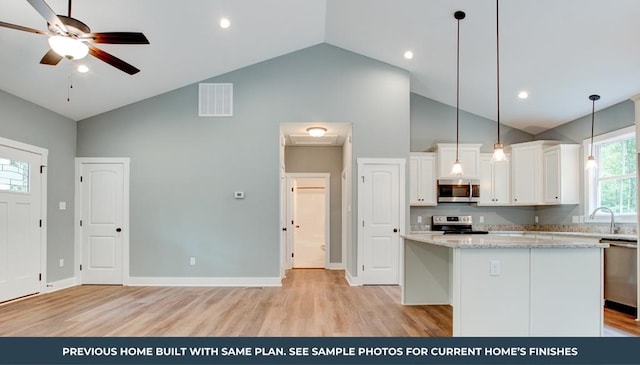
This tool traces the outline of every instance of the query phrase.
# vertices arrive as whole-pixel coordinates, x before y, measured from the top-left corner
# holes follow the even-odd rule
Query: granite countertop
[[[469,235],[459,235],[453,236],[449,235],[422,233],[410,233],[412,234],[401,235],[402,238],[414,241],[455,248],[607,248],[610,244],[596,242],[593,240],[587,241],[583,241],[578,237],[574,240],[561,240],[561,241],[544,238],[529,237],[525,235],[521,236],[507,236],[503,234]]]
[[[593,232],[572,232],[550,231],[489,231],[490,234],[501,235],[521,235],[525,236],[538,235],[561,236],[581,238],[580,237],[603,239],[622,240],[636,241],[638,239],[638,235],[626,234],[613,234]],[[412,231],[411,234],[443,234],[439,231]]]

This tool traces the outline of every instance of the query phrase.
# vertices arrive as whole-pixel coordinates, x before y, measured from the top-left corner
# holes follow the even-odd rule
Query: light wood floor
[[[404,306],[400,304],[400,288],[393,286],[349,287],[344,278],[344,271],[312,270],[291,270],[281,287],[248,288],[80,286],[5,304],[0,307],[0,336],[366,336],[384,337],[393,336],[415,336],[444,337],[452,335],[452,311],[450,306]],[[611,333],[640,335],[640,326],[632,317],[605,309],[605,322]]]

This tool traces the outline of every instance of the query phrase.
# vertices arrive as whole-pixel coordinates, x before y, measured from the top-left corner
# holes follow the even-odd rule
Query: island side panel
[[[531,325],[530,336],[601,336],[603,323],[603,248],[556,248],[552,249],[535,248],[531,250]]]
[[[529,248],[490,248],[470,249],[454,249],[453,256],[453,336],[529,336],[529,304],[530,300],[529,283]]]
[[[451,255],[451,248],[404,239],[404,277],[402,289],[402,304],[409,305],[442,304],[451,304],[451,272],[452,268]]]

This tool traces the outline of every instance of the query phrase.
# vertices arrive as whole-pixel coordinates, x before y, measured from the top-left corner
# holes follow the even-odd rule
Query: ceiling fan
[[[89,27],[83,22],[71,17],[71,0],[68,3],[68,16],[56,15],[44,0],[26,0],[48,23],[48,32],[0,21],[0,27],[4,27],[48,36],[51,49],[45,54],[39,63],[55,66],[65,57],[69,59],[80,59],[89,54],[114,67],[130,75],[138,73],[139,69],[124,61],[96,47],[91,44],[149,44],[148,40],[143,33],[135,32],[112,32],[92,33]]]

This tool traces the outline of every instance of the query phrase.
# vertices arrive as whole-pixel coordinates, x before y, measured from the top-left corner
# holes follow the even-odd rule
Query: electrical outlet
[[[490,263],[490,275],[493,276],[499,276],[501,273],[501,265],[499,260],[491,260]]]
[[[64,259],[61,258],[59,261],[59,267],[64,267]]]
[[[190,265],[196,265],[195,257],[190,257]]]
[[[418,224],[422,223],[423,219],[422,216],[418,215],[417,218],[417,223],[420,223]]]
[[[479,216],[479,223],[484,223],[484,216]]]
[[[579,223],[583,224],[584,222],[585,224],[585,216],[581,215],[577,217],[579,217]]]
[[[534,222],[537,223],[539,223],[539,217],[536,215],[534,218]]]

